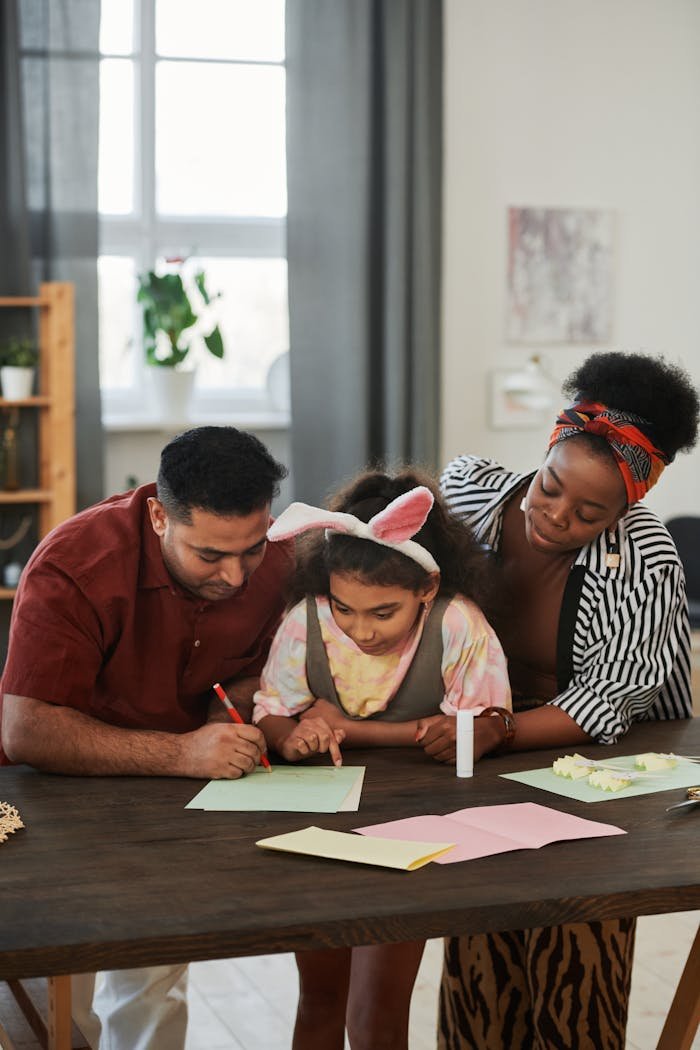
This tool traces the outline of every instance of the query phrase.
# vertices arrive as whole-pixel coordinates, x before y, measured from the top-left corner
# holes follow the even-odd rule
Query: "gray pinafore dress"
[[[433,603],[425,622],[422,635],[412,662],[396,693],[385,709],[369,716],[367,720],[372,719],[393,722],[403,722],[438,714],[445,693],[441,668],[443,651],[442,634],[442,620],[450,598],[438,597]],[[359,716],[350,715],[340,703],[330,669],[328,658],[323,641],[314,597],[306,597],[307,625],[307,640],[306,671],[309,690],[315,698],[322,698],[336,705],[346,717],[364,720]]]

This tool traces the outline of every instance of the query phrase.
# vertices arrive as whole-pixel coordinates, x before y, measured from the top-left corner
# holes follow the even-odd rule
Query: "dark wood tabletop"
[[[586,804],[503,779],[499,773],[545,766],[570,748],[482,759],[472,780],[457,780],[454,770],[428,759],[419,748],[346,752],[346,762],[368,767],[358,813],[318,814],[217,813],[183,809],[205,781],[170,778],[77,778],[40,774],[26,767],[0,769],[0,799],[18,807],[26,826],[0,847],[0,978],[37,976],[328,946],[363,944],[700,908],[700,808],[666,814],[665,807],[686,796],[681,790]],[[254,845],[259,838],[312,825],[339,830],[417,814],[444,813],[469,806],[531,801],[625,828],[625,836],[567,842],[450,865],[430,865],[410,873],[261,850]],[[653,750],[700,755],[700,720],[638,724],[619,745],[609,748],[578,748],[607,758]]]

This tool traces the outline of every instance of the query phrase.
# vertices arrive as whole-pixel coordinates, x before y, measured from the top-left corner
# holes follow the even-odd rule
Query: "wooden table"
[[[26,826],[0,848],[0,978],[61,975],[85,971],[288,951],[297,949],[388,942],[700,908],[700,865],[698,861],[699,810],[668,814],[664,808],[686,794],[680,790],[634,798],[617,797],[599,805],[580,803],[499,777],[499,773],[547,765],[567,749],[483,759],[471,780],[457,780],[452,769],[428,760],[419,749],[347,753],[346,762],[368,766],[359,813],[319,814],[214,813],[183,809],[204,782],[172,778],[78,778],[44,775],[25,767],[0,769],[0,798],[17,806]],[[628,835],[564,843],[451,865],[433,865],[407,873],[263,851],[253,845],[258,838],[314,824],[338,830],[415,814],[448,812],[466,806],[532,801],[623,827]],[[640,724],[615,748],[599,748],[604,758],[653,750],[700,755],[700,720]],[[698,982],[690,980],[681,1008],[697,1008]]]

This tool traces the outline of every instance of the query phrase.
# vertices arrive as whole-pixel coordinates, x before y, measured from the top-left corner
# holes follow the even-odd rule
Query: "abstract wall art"
[[[604,343],[610,340],[612,332],[613,260],[614,214],[605,210],[531,207],[509,207],[508,212],[508,286],[506,336],[509,342],[533,344],[547,343],[588,344]]]

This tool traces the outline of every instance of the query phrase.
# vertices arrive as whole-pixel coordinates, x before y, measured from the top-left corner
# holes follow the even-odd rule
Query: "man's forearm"
[[[72,775],[187,775],[185,735],[155,731],[125,729],[109,725],[73,709],[27,698],[5,694],[4,700],[3,723],[3,748],[11,762],[29,764],[42,771]]]

